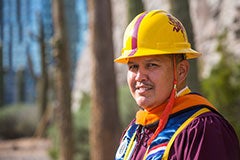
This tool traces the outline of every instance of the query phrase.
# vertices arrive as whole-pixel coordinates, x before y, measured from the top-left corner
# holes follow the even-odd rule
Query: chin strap
[[[149,140],[148,143],[148,148],[152,142],[164,128],[168,120],[169,116],[171,113],[175,100],[177,93],[177,81],[176,64],[176,57],[177,56],[173,55],[173,68],[174,74],[173,89],[172,89],[170,97],[168,102],[163,112],[159,121],[159,122],[158,126],[156,130],[152,136]]]

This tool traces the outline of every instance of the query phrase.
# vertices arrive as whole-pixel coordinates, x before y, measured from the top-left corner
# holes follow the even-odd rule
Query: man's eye
[[[157,64],[151,63],[150,63],[146,66],[149,68],[157,66]]]
[[[129,67],[129,70],[137,69],[139,67],[136,65],[129,65],[128,69]]]

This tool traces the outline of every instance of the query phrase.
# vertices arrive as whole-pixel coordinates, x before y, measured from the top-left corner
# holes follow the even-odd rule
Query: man
[[[210,160],[214,159],[221,160],[240,160],[240,155],[239,142],[233,129],[229,123],[219,114],[211,103],[201,95],[192,93],[186,84],[186,80],[190,66],[187,59],[197,58],[202,54],[192,49],[188,41],[186,32],[180,21],[165,11],[157,10],[141,13],[128,25],[124,35],[124,45],[121,56],[115,60],[115,62],[127,64],[128,68],[127,80],[132,95],[140,109],[136,114],[136,118],[130,123],[123,135],[115,158],[116,160],[127,159],[137,160],[148,159],[146,160],[154,159],[189,160]]]

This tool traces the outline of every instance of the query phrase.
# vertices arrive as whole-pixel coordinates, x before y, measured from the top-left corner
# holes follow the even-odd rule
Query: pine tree
[[[92,104],[91,109],[90,149],[90,160],[109,160],[114,158],[115,153],[117,145],[119,141],[120,135],[120,124],[119,120],[117,100],[116,89],[116,83],[114,67],[113,60],[113,50],[112,31],[112,27],[111,0],[90,0],[89,3],[90,27],[92,46],[93,78],[92,82],[91,99]]]
[[[170,0],[171,9],[171,13],[182,22],[186,30],[188,37],[189,42],[191,43],[191,47],[194,48],[195,48],[194,41],[192,25],[190,14],[190,11],[189,4],[188,0],[180,0],[182,1],[176,0]],[[200,91],[200,84],[199,80],[198,67],[197,60],[195,59],[189,61],[191,66],[190,68],[189,79],[188,83],[191,89],[193,89],[193,91]]]
[[[70,84],[71,80],[70,63],[69,53],[66,29],[65,23],[64,12],[64,5],[63,0],[53,0],[52,3],[54,30],[53,46],[54,50],[53,55],[55,57],[56,65],[55,79],[56,89],[56,95],[57,101],[56,99],[57,109],[57,121],[59,129],[60,137],[60,160],[73,160],[73,151],[74,147],[73,140],[73,130],[71,108],[70,109],[71,103],[71,93]]]

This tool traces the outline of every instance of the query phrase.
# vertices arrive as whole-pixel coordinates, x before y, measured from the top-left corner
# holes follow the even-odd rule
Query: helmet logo
[[[172,25],[173,25],[173,31],[179,32],[180,30],[181,32],[182,33],[185,40],[186,40],[186,37],[184,33],[186,33],[183,31],[185,31],[184,27],[182,25],[177,19],[170,15],[167,15],[169,19],[169,24]]]

